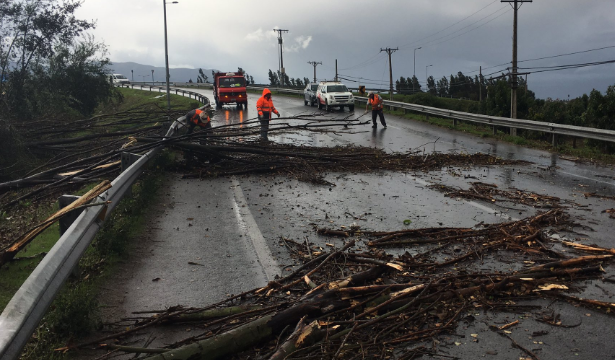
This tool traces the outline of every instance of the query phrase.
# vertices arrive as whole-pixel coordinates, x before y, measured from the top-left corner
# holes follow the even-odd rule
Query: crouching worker
[[[188,126],[187,134],[192,134],[196,126],[198,126],[204,130],[206,135],[209,135],[213,132],[210,118],[206,110],[196,109],[189,112],[185,115],[186,119],[186,126]],[[209,160],[210,162],[214,162],[218,160],[215,156],[207,156],[203,157],[193,153],[192,151],[189,150],[185,153],[188,165],[191,165],[194,155],[204,160]],[[206,145],[206,137],[204,137],[199,139],[199,143],[202,145]]]
[[[189,128],[187,134],[191,134],[196,126],[203,128],[208,134],[212,132],[212,128],[209,116],[205,110],[196,109],[191,111],[186,114],[186,123]]]
[[[261,126],[261,140],[266,141],[268,140],[268,136],[269,122],[274,112],[279,118],[280,116],[279,112],[275,108],[272,101],[271,96],[271,91],[266,87],[263,91],[262,97],[257,101],[256,105],[258,112],[258,116]]]

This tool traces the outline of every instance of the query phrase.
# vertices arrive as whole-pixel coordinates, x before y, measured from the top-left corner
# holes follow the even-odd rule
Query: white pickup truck
[[[321,109],[324,107],[326,111],[330,111],[331,107],[339,107],[342,111],[344,106],[347,106],[352,113],[354,110],[354,99],[353,95],[345,85],[340,82],[328,82],[324,81],[319,83],[316,96],[317,100],[318,108]]]

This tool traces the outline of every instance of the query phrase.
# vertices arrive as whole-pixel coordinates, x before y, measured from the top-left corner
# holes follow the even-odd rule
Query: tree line
[[[100,102],[118,95],[109,80],[106,68],[111,64],[104,44],[96,42],[94,38],[85,34],[87,30],[95,28],[94,22],[77,19],[74,12],[81,6],[81,1],[71,0],[48,1],[32,0],[2,0],[0,4],[0,79],[0,116],[27,120],[38,116],[42,113],[62,116],[91,115]]]
[[[504,74],[496,79],[488,79],[478,76],[467,76],[458,71],[457,75],[444,76],[439,80],[429,77],[427,83],[427,88],[422,87],[415,76],[406,78],[402,77],[395,84],[398,93],[408,97],[407,101],[424,105],[483,114],[493,116],[510,117],[511,105],[511,78]],[[615,85],[609,86],[604,94],[594,89],[589,93],[573,99],[540,99],[529,89],[525,78],[518,78],[517,99],[517,108],[518,118],[561,124],[596,128],[610,130],[615,130]],[[453,106],[455,103],[436,100],[439,97],[444,98],[448,97],[471,100],[462,104]],[[614,147],[607,144],[607,148]]]
[[[309,78],[305,77],[303,79],[299,78],[293,78],[289,77],[286,73],[281,74],[280,71],[273,71],[269,68],[268,75],[270,86],[282,86],[287,87],[302,88],[306,86],[310,83]]]

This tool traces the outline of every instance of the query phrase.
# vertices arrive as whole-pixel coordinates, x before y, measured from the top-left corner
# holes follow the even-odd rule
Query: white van
[[[130,82],[124,75],[120,74],[113,74],[111,75],[112,83],[115,85],[120,85],[120,86],[124,84],[130,84]]]

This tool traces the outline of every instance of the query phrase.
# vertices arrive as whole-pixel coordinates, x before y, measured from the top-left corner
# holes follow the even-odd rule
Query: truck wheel
[[[304,99],[304,105],[307,106],[308,105],[308,101]]]
[[[242,104],[241,103],[237,103],[237,108],[239,111],[242,107]]]
[[[314,99],[311,99],[310,102],[310,106],[312,106],[312,107],[316,105],[316,103]]]
[[[329,107],[328,101],[326,101],[325,106],[325,111],[328,112],[331,110],[330,105]]]
[[[354,112],[354,105],[350,105],[349,107],[349,111],[352,112]]]
[[[320,100],[317,99],[317,105],[319,110],[322,109],[322,105],[320,101]]]

